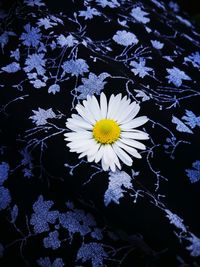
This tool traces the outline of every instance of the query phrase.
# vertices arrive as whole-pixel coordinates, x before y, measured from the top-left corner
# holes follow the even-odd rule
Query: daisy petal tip
[[[130,167],[131,165],[132,167],[133,161],[132,159],[130,162],[126,162],[126,165]]]
[[[113,173],[114,171],[115,173],[116,169],[115,165],[111,165],[110,168]]]

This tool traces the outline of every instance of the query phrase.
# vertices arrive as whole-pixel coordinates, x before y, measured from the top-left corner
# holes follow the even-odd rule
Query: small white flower
[[[135,129],[144,124],[149,120],[146,116],[135,118],[141,107],[135,102],[131,103],[131,100],[126,96],[122,98],[122,94],[114,95],[112,94],[108,102],[104,93],[101,93],[100,98],[100,102],[99,104],[95,96],[87,96],[87,100],[84,100],[82,104],[78,104],[76,107],[78,114],[72,114],[72,117],[67,119],[66,127],[72,131],[64,134],[65,139],[68,143],[67,145],[70,149],[71,152],[75,152],[79,154],[79,158],[86,156],[89,162],[95,161],[97,163],[101,160],[102,168],[106,171],[110,169],[114,172],[116,168],[121,169],[120,159],[126,165],[131,166],[133,161],[131,157],[132,156],[136,158],[141,158],[141,155],[138,153],[137,148],[142,150],[146,149],[145,145],[136,140],[146,140],[149,138],[148,134],[142,131]]]

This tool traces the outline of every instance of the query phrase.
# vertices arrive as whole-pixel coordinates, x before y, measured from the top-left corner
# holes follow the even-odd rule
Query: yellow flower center
[[[93,136],[96,141],[102,144],[111,144],[118,140],[119,136],[120,138],[120,133],[121,131],[119,126],[114,120],[108,119],[103,119],[98,121],[97,121],[93,129]]]

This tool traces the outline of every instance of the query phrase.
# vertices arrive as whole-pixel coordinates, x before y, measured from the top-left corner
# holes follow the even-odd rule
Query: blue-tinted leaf
[[[172,116],[172,123],[176,124],[176,130],[180,132],[183,132],[193,134],[192,130],[190,130],[190,128],[184,124],[181,120],[174,116]]]
[[[124,192],[125,192],[124,188],[128,189],[132,188],[131,178],[126,172],[122,171],[117,171],[115,172],[110,172],[109,177],[109,183],[108,188],[105,193],[104,196],[104,202],[106,206],[110,203],[113,202],[117,204],[119,204],[119,200],[124,196]]]
[[[195,183],[199,181],[200,179],[200,161],[199,160],[195,161],[192,165],[193,169],[187,169],[185,170],[187,175],[190,180],[191,183]]]
[[[4,182],[5,181],[8,179],[9,170],[10,168],[8,163],[4,162],[3,161],[0,165],[0,184],[1,186]]]
[[[14,73],[20,70],[21,69],[20,64],[16,62],[13,62],[11,63],[6,66],[1,68],[2,70],[8,73]]]
[[[16,205],[15,204],[11,210],[11,222],[14,223],[15,223],[16,220],[18,216],[18,206]]]
[[[9,205],[11,201],[11,198],[10,191],[6,188],[2,186],[0,186],[0,210],[6,209]]]
[[[200,116],[197,117],[192,111],[188,110],[186,110],[186,115],[181,118],[186,121],[184,122],[192,128],[195,128],[196,126],[200,127]]]

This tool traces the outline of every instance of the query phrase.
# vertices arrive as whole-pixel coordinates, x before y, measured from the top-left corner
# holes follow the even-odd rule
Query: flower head
[[[72,117],[67,119],[66,127],[72,131],[64,134],[67,145],[70,149],[71,152],[80,153],[79,158],[86,156],[89,162],[95,161],[97,164],[100,160],[104,171],[110,170],[116,171],[116,168],[121,169],[120,161],[129,166],[131,166],[133,161],[131,157],[132,156],[136,158],[141,158],[141,156],[138,152],[137,149],[145,150],[145,145],[136,140],[145,140],[149,138],[147,133],[136,129],[138,127],[149,121],[146,116],[135,118],[141,107],[135,102],[131,103],[131,100],[126,96],[122,98],[122,94],[114,95],[112,94],[108,102],[104,93],[101,93],[100,98],[100,102],[99,104],[95,96],[87,96],[87,100],[84,100],[82,104],[78,104],[76,107],[78,114],[72,114]]]

